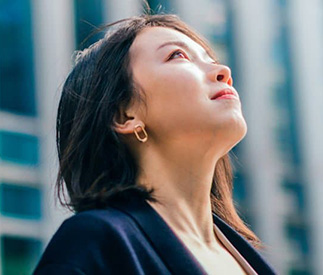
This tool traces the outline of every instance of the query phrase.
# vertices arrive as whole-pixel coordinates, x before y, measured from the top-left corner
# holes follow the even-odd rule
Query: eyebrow
[[[190,49],[187,44],[182,41],[168,41],[160,45],[157,49],[158,50],[163,47],[170,45],[176,45],[181,47],[187,50],[191,50]]]
[[[184,42],[182,41],[168,41],[160,45],[157,49],[158,50],[166,46],[171,45],[175,45],[179,46],[188,51],[194,54],[195,55],[197,54],[193,53],[189,46]],[[213,61],[213,59],[204,49],[203,54],[204,56],[212,59]]]

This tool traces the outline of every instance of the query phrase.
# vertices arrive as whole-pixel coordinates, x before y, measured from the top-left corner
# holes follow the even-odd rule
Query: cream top
[[[230,242],[217,226],[214,223],[214,230],[218,238],[224,246],[232,255],[242,267],[248,275],[259,275],[255,271],[245,259],[236,249]]]

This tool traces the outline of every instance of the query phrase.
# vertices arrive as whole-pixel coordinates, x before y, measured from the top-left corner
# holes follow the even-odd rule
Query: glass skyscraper
[[[33,30],[32,26],[31,1],[10,0],[2,0],[0,4],[0,35],[2,39],[0,47],[0,144],[0,225],[1,269],[2,274],[26,274],[30,273],[42,250],[41,240],[34,235],[24,231],[23,225],[27,223],[32,227],[36,227],[42,219],[42,209],[41,205],[42,195],[42,186],[38,179],[40,158],[37,125],[38,116],[35,92],[35,78],[33,57],[34,53],[32,35]],[[25,170],[29,171],[28,175],[24,176]]]

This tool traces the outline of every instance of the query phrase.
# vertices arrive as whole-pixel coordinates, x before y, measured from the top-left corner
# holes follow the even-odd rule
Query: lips
[[[211,98],[211,100],[214,100],[224,95],[235,95],[233,96],[237,97],[236,93],[231,90],[230,88],[226,88],[226,89],[221,90],[215,93]]]

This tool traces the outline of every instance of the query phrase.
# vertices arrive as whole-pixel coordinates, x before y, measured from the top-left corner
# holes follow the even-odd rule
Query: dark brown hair
[[[135,89],[129,64],[130,60],[129,49],[138,33],[146,27],[161,26],[174,29],[186,35],[204,47],[211,57],[216,58],[214,52],[204,39],[183,22],[175,15],[167,15],[163,14],[153,15],[144,14],[140,16],[120,20],[105,26],[112,28],[103,38],[77,55],[75,67],[69,75],[63,87],[57,115],[57,144],[59,160],[59,171],[56,186],[60,202],[77,212],[95,208],[105,208],[111,199],[131,193],[142,197],[148,200],[156,201],[153,195],[154,190],[136,185],[138,167],[135,158],[118,133],[112,129],[113,119],[121,107],[127,107],[134,97],[144,101]],[[256,235],[247,227],[238,215],[233,203],[232,192],[232,171],[229,156],[225,155],[218,162],[215,168],[211,194],[212,210],[247,239],[256,247],[260,247],[260,242]],[[67,201],[63,194],[66,186],[70,199]]]

